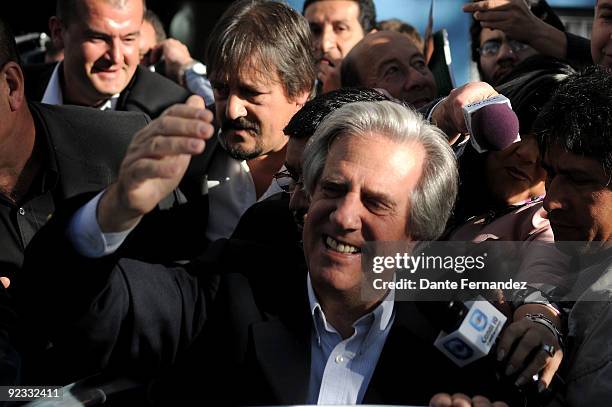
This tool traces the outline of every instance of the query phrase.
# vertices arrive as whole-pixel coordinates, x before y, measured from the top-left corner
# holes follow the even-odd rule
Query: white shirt
[[[330,405],[343,404],[349,405],[362,403],[366,391],[394,320],[394,304],[395,294],[392,289],[386,297],[374,310],[355,321],[353,325],[354,333],[349,338],[343,339],[337,331],[328,321],[315,295],[309,274],[307,280],[308,293],[310,308],[313,320],[313,327],[311,335],[311,364],[308,397],[308,404]]]
[[[246,161],[240,161],[231,157],[222,149],[218,149],[213,158],[208,174],[209,215],[206,236],[212,241],[222,238],[230,237],[244,212],[255,203],[282,191],[274,180],[264,194],[257,200],[255,185]]]

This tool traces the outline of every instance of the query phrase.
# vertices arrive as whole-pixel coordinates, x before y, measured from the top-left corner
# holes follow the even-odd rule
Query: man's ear
[[[8,94],[8,100],[12,111],[16,111],[19,110],[25,101],[24,90],[24,79],[22,71],[19,65],[15,62],[12,61],[5,64],[1,71],[2,80],[5,80],[7,84]]]
[[[301,109],[306,102],[307,102],[309,98],[310,92],[303,92],[295,97],[294,100],[295,105],[296,103],[297,110]]]
[[[64,49],[63,30],[64,28],[61,20],[56,16],[51,16],[48,23],[50,32],[54,47],[59,50]]]
[[[378,29],[376,28],[372,28],[367,34],[366,32],[366,36],[368,34],[372,34],[378,32]]]

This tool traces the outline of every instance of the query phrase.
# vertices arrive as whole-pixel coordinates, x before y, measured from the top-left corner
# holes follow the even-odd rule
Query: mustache
[[[245,130],[253,132],[259,134],[260,130],[259,124],[253,121],[249,120],[244,117],[239,117],[239,118],[232,120],[225,119],[222,123],[222,131],[233,130]]]

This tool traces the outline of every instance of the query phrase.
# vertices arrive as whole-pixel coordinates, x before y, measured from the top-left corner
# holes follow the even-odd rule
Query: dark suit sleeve
[[[132,259],[119,258],[119,254],[98,259],[89,259],[78,255],[68,240],[65,231],[72,214],[92,197],[89,193],[67,201],[38,233],[26,250],[23,272],[15,283],[15,296],[23,321],[37,321],[26,327],[25,343],[28,359],[29,377],[65,383],[104,368],[118,371],[124,374],[128,371],[147,375],[159,368],[173,363],[176,357],[200,330],[206,318],[206,306],[210,283],[207,276],[197,277],[182,266],[146,263]]]
[[[568,32],[566,32],[567,46],[567,54],[566,59],[577,69],[581,69],[589,65],[593,64],[591,53],[590,41],[586,38],[581,37]]]

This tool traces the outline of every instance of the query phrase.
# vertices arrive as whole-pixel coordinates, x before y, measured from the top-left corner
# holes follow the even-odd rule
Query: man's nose
[[[413,67],[409,67],[404,78],[404,90],[409,90],[417,88],[424,86],[425,80],[425,75],[417,69]]]
[[[335,228],[339,231],[350,231],[359,230],[361,226],[360,212],[361,203],[359,197],[354,193],[349,193],[337,200],[336,207],[330,215],[330,219]]]
[[[321,38],[321,48],[324,54],[336,48],[336,35],[331,25],[326,25],[322,31]]]
[[[246,116],[247,113],[244,101],[237,95],[233,93],[230,93],[226,102],[226,109],[225,114],[227,119],[234,120],[238,118]]]
[[[546,194],[543,202],[543,206],[546,211],[550,213],[555,210],[563,209],[562,198],[562,188],[558,177],[556,177],[551,181],[547,183],[546,190]]]
[[[497,57],[498,60],[516,60],[517,56],[508,43],[504,41],[504,42],[501,43],[499,51]]]
[[[113,65],[120,63],[122,59],[123,54],[122,45],[120,41],[120,39],[114,39],[109,42],[109,45],[107,53],[112,64]]]

